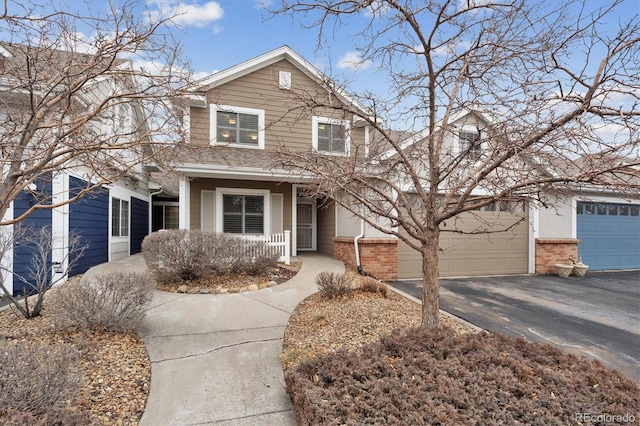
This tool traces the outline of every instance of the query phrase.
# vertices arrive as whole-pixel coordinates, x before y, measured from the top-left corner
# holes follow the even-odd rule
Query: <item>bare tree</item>
[[[51,227],[43,227],[39,228],[17,225],[10,234],[2,230],[0,234],[0,259],[4,259],[9,250],[25,248],[29,252],[30,263],[24,274],[16,274],[14,268],[8,268],[0,262],[0,289],[18,311],[27,319],[34,318],[40,315],[45,295],[53,286],[65,280],[69,272],[75,265],[88,246],[83,244],[79,236],[72,234],[65,239],[64,256],[59,263],[55,264],[51,261],[52,248],[57,245]],[[6,273],[16,278],[23,283],[23,290],[20,296],[13,296],[4,285]]]
[[[7,0],[0,7],[0,137],[2,178],[0,184],[0,225],[17,223],[38,209],[48,209],[73,201],[100,186],[111,183],[120,177],[134,177],[142,171],[141,166],[153,153],[167,146],[166,142],[177,135],[170,103],[177,94],[176,87],[184,87],[189,76],[187,64],[181,62],[180,44],[171,36],[171,18],[144,13],[140,3],[134,0],[94,4],[96,11],[90,9],[91,3],[41,5],[37,2]],[[82,167],[91,182],[74,197],[53,201],[53,195],[41,189],[57,172]],[[30,188],[38,201],[17,217],[4,216],[11,202],[24,190]],[[75,6],[90,8],[75,12]]]
[[[640,20],[638,15],[623,15],[624,0],[605,3],[570,0],[555,2],[468,0],[413,1],[407,0],[340,0],[284,1],[273,12],[313,20],[302,24],[319,30],[318,47],[331,43],[333,30],[349,28],[361,63],[372,62],[386,79],[386,86],[352,96],[371,109],[366,114],[347,103],[335,102],[336,96],[313,96],[298,92],[299,107],[308,111],[333,109],[338,116],[353,115],[374,130],[367,157],[361,154],[348,158],[282,150],[280,165],[315,176],[319,194],[327,195],[381,231],[397,236],[422,255],[423,286],[422,297],[422,326],[431,327],[437,325],[439,306],[439,239],[461,213],[497,203],[513,206],[523,203],[550,203],[549,193],[595,185],[638,197],[640,68]],[[460,134],[459,121],[466,111],[475,130],[470,138]],[[340,87],[326,83],[329,91],[340,97]],[[406,133],[392,132],[389,127],[404,125]],[[488,226],[474,232],[487,232]]]

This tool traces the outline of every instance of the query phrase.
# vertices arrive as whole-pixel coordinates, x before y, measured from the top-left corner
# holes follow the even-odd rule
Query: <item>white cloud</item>
[[[186,26],[203,27],[222,18],[225,13],[218,2],[212,1],[201,5],[188,3],[172,0],[149,0],[148,4],[151,10],[149,16],[150,20],[169,17],[173,17],[171,20],[177,25]]]
[[[459,11],[466,10],[478,7],[486,6],[492,3],[493,0],[459,0],[458,3],[458,9]]]
[[[274,0],[254,0],[256,9],[257,8],[263,9],[267,9],[270,7],[274,4]]]
[[[343,69],[350,69],[354,71],[362,70],[366,69],[370,67],[372,63],[370,60],[363,60],[359,52],[351,51],[346,53],[343,57],[339,59],[337,64],[338,68]]]
[[[464,51],[470,49],[472,45],[469,41],[460,41],[458,42],[453,42],[445,44],[433,50],[436,56],[448,56],[460,51]],[[420,50],[423,51],[422,47],[419,47]]]
[[[374,0],[370,5],[365,8],[365,15],[370,17],[374,17],[376,16],[381,17],[386,16],[389,12],[392,7],[386,4],[386,3],[379,0]]]
[[[193,80],[196,81],[203,79],[212,75],[219,71],[220,70],[214,70],[210,72],[201,71],[193,73]]]

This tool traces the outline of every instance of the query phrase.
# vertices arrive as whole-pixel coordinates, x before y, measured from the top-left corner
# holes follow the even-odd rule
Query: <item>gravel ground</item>
[[[39,340],[48,344],[65,343],[75,346],[81,353],[81,370],[83,374],[83,382],[75,409],[88,411],[96,424],[111,425],[137,425],[143,412],[149,389],[150,375],[150,364],[142,339],[135,335],[108,333],[82,333],[75,331],[58,331],[47,316],[46,303],[41,315],[28,321],[11,308],[0,313],[0,335],[6,336],[8,345],[17,345],[21,342]],[[386,297],[377,293],[355,290],[349,294],[333,299],[328,299],[317,293],[302,301],[291,316],[284,335],[282,362],[285,369],[313,356],[342,348],[355,351],[360,347],[396,330],[416,326],[420,324],[420,306],[389,290]],[[259,276],[218,277],[190,284],[199,288],[211,288],[222,284],[237,289],[269,279],[277,279],[280,283],[288,280],[300,269],[300,263],[274,271],[267,271]],[[455,328],[459,333],[472,332],[475,330],[446,316],[441,316],[440,321]],[[360,277],[351,272],[357,286]]]
[[[397,330],[419,326],[421,319],[421,309],[420,305],[390,290],[385,297],[380,294],[359,290],[355,290],[350,294],[330,299],[319,293],[311,295],[297,306],[289,321],[284,335],[282,361],[284,368],[288,369],[302,361],[326,352],[330,352],[340,349],[355,350]],[[476,332],[476,329],[445,315],[441,315],[439,319],[440,323],[450,326],[460,333]],[[359,286],[360,277],[354,276],[355,287]]]
[[[69,406],[75,410],[88,411],[94,424],[111,425],[137,425],[143,413],[149,390],[150,376],[150,363],[143,341],[138,335],[95,332],[84,332],[57,330],[47,314],[46,297],[41,316],[27,321],[17,310],[9,309],[0,312],[0,351],[3,345],[18,345],[22,342],[37,341],[53,345],[64,343],[77,348],[81,355],[82,386],[78,391],[78,398],[75,404]],[[301,267],[300,262],[289,265],[279,265],[252,276],[240,274],[219,276],[188,283],[191,292],[205,288],[212,289],[220,285],[235,292],[252,284],[259,284],[273,280],[279,283],[285,282],[295,275]],[[178,285],[158,288],[167,291],[178,291]]]
[[[53,324],[46,315],[46,304],[41,316],[28,320],[10,308],[0,313],[0,333],[6,336],[8,345],[17,345],[26,341],[39,341],[53,345],[65,342],[78,349],[81,355],[80,370],[83,376],[82,386],[78,391],[78,402],[71,408],[89,412],[92,419],[96,424],[111,425],[137,425],[143,412],[148,394],[150,377],[150,364],[142,339],[134,335],[109,333],[82,333],[74,331],[56,331]]]
[[[244,273],[226,274],[217,275],[197,280],[181,282],[174,285],[159,285],[158,289],[163,291],[172,292],[179,292],[198,293],[202,290],[206,290],[210,293],[216,293],[223,288],[230,292],[246,291],[247,287],[253,284],[260,286],[266,286],[270,281],[274,281],[279,284],[287,281],[297,274],[301,267],[301,262],[296,262],[289,265],[280,264],[263,271],[259,274],[252,275]]]

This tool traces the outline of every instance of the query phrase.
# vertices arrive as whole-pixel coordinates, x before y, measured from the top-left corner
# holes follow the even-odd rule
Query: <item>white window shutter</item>
[[[283,214],[284,210],[283,205],[283,194],[271,193],[271,233],[274,234],[282,233],[284,231],[283,226]]]
[[[214,232],[216,231],[215,222],[215,191],[205,191],[207,190],[201,192],[201,228],[203,231]]]

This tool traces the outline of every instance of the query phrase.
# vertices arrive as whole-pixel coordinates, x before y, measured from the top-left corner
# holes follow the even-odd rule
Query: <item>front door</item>
[[[297,250],[313,250],[313,204],[309,203],[302,203],[298,202],[297,207],[297,225],[296,229],[297,233],[296,241],[297,245]]]

